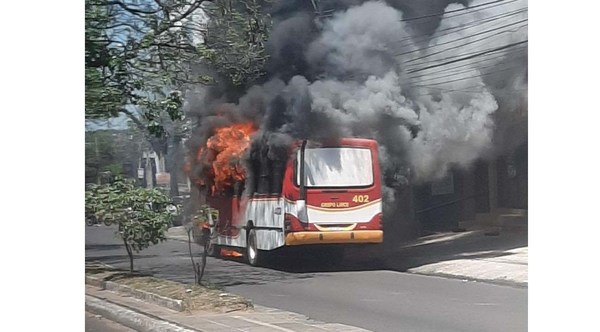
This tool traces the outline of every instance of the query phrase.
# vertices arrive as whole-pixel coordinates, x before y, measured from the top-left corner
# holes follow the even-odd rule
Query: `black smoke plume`
[[[527,97],[527,1],[445,1],[439,0],[417,1],[400,0],[374,1],[343,0],[311,1],[275,1],[266,8],[273,17],[273,26],[266,48],[268,52],[267,75],[263,83],[251,87],[240,97],[233,97],[222,87],[200,87],[187,93],[186,111],[197,120],[189,147],[193,154],[206,143],[214,128],[237,122],[252,121],[258,129],[246,157],[249,173],[258,178],[251,186],[269,186],[260,182],[264,160],[279,160],[278,155],[287,153],[286,147],[296,139],[322,140],[346,136],[373,138],[379,142],[386,183],[391,187],[413,182],[429,181],[441,177],[452,167],[469,167],[473,162],[526,140],[526,129],[518,134],[507,131],[503,121],[513,121],[516,114],[526,115],[522,119],[526,124]],[[281,175],[278,170],[270,174]]]

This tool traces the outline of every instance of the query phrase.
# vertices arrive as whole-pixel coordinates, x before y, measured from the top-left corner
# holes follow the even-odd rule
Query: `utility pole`
[[[100,156],[99,152],[98,143],[97,134],[94,135],[95,144],[95,148],[97,167],[97,184],[99,185],[101,184],[100,173]]]
[[[150,161],[150,153],[146,152],[144,153],[146,154],[145,165],[146,186],[146,187],[152,190],[153,186],[153,169],[152,165]]]

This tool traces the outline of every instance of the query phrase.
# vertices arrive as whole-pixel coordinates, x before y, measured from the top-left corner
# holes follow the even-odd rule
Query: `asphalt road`
[[[381,269],[376,259],[358,261],[349,257],[339,264],[313,259],[312,254],[305,257],[295,256],[275,259],[278,268],[257,268],[232,260],[209,258],[205,276],[206,280],[225,287],[229,291],[251,299],[254,303],[304,314],[316,320],[353,325],[375,331],[527,331],[527,289],[442,278],[416,275]],[[194,279],[187,243],[171,240],[146,249],[137,255],[134,262],[136,270],[153,273],[157,276],[183,282],[192,283]],[[128,268],[128,259],[124,247],[114,236],[114,228],[102,227],[86,227],[86,261],[99,260],[117,267]],[[193,253],[198,254],[199,248],[192,244]]]
[[[134,332],[134,330],[116,323],[99,315],[95,315],[89,312],[85,312],[85,331],[88,332]]]

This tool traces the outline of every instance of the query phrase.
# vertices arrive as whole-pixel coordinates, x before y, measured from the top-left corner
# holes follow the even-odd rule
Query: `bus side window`
[[[269,194],[270,188],[270,183],[271,172],[270,161],[268,158],[268,152],[267,148],[264,144],[260,149],[259,160],[259,166],[260,168],[258,174],[259,174],[258,179],[258,184],[257,193],[262,195]]]
[[[260,194],[268,194],[269,190],[269,173],[261,167],[261,172],[259,173],[257,193]]]
[[[272,164],[273,165],[272,169],[270,185],[270,192],[277,195],[281,194],[283,185],[283,180],[285,167],[285,163],[280,161],[273,161]]]
[[[250,150],[250,156],[249,165],[250,169],[247,175],[246,183],[247,189],[248,187],[247,193],[251,196],[258,192],[260,171],[260,147],[257,143],[252,143]]]

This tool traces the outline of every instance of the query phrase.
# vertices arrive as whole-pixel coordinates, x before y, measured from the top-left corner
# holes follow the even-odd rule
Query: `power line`
[[[496,0],[486,3],[480,4],[473,6],[463,8],[449,11],[445,12],[440,12],[417,17],[413,17],[399,20],[401,22],[413,21],[427,18],[438,17],[445,14],[463,11],[467,10],[471,10],[469,13],[474,12],[481,10],[488,9],[507,4],[518,1],[520,0],[513,0],[509,1],[505,2],[506,0]],[[321,15],[318,15],[322,18],[327,18],[331,17],[335,15],[336,9],[330,9],[328,10],[321,10]],[[448,18],[463,15],[468,13],[463,13],[461,14],[453,15],[446,18]],[[488,5],[492,5],[485,8],[476,9],[474,10],[472,9],[476,8]],[[506,3],[500,3],[504,2]]]
[[[526,40],[521,41],[505,45],[495,48],[490,49],[470,55],[438,64],[432,65],[425,67],[408,71],[407,73],[412,73],[417,72],[450,64],[462,61],[464,61],[491,53],[496,52],[523,44],[528,42],[527,38]],[[441,61],[449,59],[456,58],[456,56],[452,56],[445,59],[438,60]]]
[[[469,62],[469,63],[456,66],[450,67],[436,71],[433,71],[428,73],[424,75],[416,76],[407,76],[410,78],[415,78],[426,77],[433,74],[439,73],[443,73],[452,72],[452,70],[469,66],[501,58],[505,57],[507,55],[497,55],[491,57],[485,58],[477,61]],[[512,55],[516,57],[513,58],[520,58],[524,56],[516,56],[515,55],[519,52],[528,48],[524,48],[516,49],[512,51]],[[490,55],[486,55],[484,56],[488,56]]]
[[[490,66],[478,68],[471,68],[464,70],[447,74],[448,75],[443,75],[435,77],[430,77],[422,76],[417,78],[420,78],[425,77],[425,79],[423,80],[418,81],[417,83],[421,83],[439,80],[443,78],[448,77],[454,76],[467,73],[476,70],[480,72],[483,70],[493,68],[499,67],[502,64],[510,64],[506,62],[502,63],[503,62]],[[506,68],[507,69],[513,68],[517,68],[519,67],[513,65]],[[482,75],[477,75],[473,77],[481,76]],[[443,81],[439,84],[444,83]],[[485,75],[487,74],[482,74]]]
[[[479,50],[469,52],[465,52],[458,54],[449,56],[445,58],[436,60],[422,62],[418,64],[414,64],[411,66],[404,67],[404,71],[409,74],[420,71],[425,70],[429,70],[437,67],[437,64],[443,65],[445,64],[440,64],[440,61],[447,61],[459,59],[462,59],[462,57],[474,55],[481,53]],[[488,57],[492,56],[495,58],[499,58],[508,55],[512,55],[516,54],[521,51],[527,51],[528,47],[526,45],[522,46],[514,46],[514,48],[509,51],[505,53],[499,53],[494,49],[483,50],[487,53],[479,55],[483,58],[491,59]],[[473,62],[468,62],[470,63],[464,65],[470,64]],[[426,65],[428,67],[422,67]]]
[[[528,21],[528,19],[524,19],[519,21],[506,24],[502,26],[490,29],[473,34],[434,45],[428,46],[420,49],[409,51],[402,53],[396,54],[394,55],[399,56],[421,51],[444,45],[454,43],[466,39],[481,35],[502,29]],[[464,44],[446,49],[433,53],[414,59],[407,61],[406,63],[414,62],[414,61],[434,55],[441,53],[448,50],[467,45],[483,40],[487,39],[500,34],[508,32],[515,32],[512,30],[501,31],[501,32],[484,37],[476,40],[470,41]]]
[[[461,89],[452,89],[446,88],[434,87],[426,85],[413,85],[411,86],[422,88],[426,88],[434,90],[452,91],[463,92],[482,92],[482,90],[474,91],[465,90]],[[473,86],[466,87],[463,89],[482,89],[487,87],[484,85],[477,85]]]
[[[452,47],[433,53],[420,57],[419,58],[407,61],[404,63],[410,63],[415,61],[418,60],[426,58],[430,56],[440,54],[447,51],[454,49],[461,48],[467,45],[471,44],[490,38],[496,35],[499,35],[503,33],[510,32],[514,32],[517,30],[512,30],[514,31],[505,31],[494,34],[480,39],[465,43],[464,44]],[[523,27],[519,27],[519,29],[521,28]]]
[[[472,65],[470,64],[482,62],[497,58],[501,58],[505,56],[509,56],[514,55],[522,51],[527,51],[527,46],[525,45],[523,46],[518,46],[511,49],[510,53],[500,54],[493,54],[494,52],[488,54],[482,55],[482,59],[478,61],[472,62],[462,65],[463,66]],[[473,55],[479,51],[473,51],[468,53],[462,53],[457,55],[449,56],[443,59],[422,62],[418,64],[413,64],[412,66],[408,66],[403,70],[409,74],[413,70],[422,68],[423,65],[431,64],[435,64],[439,62],[439,61],[455,59],[464,56]],[[457,67],[449,67],[451,70]],[[447,69],[445,68],[440,71],[444,71]],[[434,68],[426,69],[424,70],[429,70]],[[428,72],[431,73],[436,73],[434,72]]]
[[[478,85],[466,87],[462,89],[455,89],[435,87],[426,85],[413,85],[413,87],[423,88],[425,89],[432,90],[447,91],[454,92],[477,93],[482,93],[485,89],[489,90],[486,85]],[[529,88],[525,88],[521,89],[502,89],[516,92],[520,92],[527,91]],[[501,94],[505,93],[510,94],[514,94],[512,93],[503,91],[499,91],[495,90],[492,94]],[[415,96],[426,95],[432,95],[429,93],[417,95]],[[471,89],[480,89],[478,90],[469,90]]]
[[[463,11],[468,10],[472,10],[469,12],[480,11],[478,10],[493,8],[498,6],[508,4],[519,0],[513,0],[509,1],[503,0],[496,0],[485,3],[459,9],[431,14],[422,16],[399,20],[402,22],[413,21],[427,18],[438,17],[445,14]],[[485,6],[492,5],[486,8],[477,9],[476,11],[472,9]],[[466,14],[464,13],[459,14],[447,17],[448,18],[458,16]]]
[[[432,53],[424,55],[414,59],[409,60],[404,62],[404,64],[407,64],[430,57],[436,55],[455,49],[464,47],[468,45],[474,44],[487,39],[509,32],[514,32],[527,26],[528,25],[524,25],[512,30],[501,31],[485,37],[474,40],[472,40],[463,44],[451,47]],[[433,62],[438,61],[440,60],[433,60]],[[420,63],[423,64],[423,62]],[[459,40],[454,40],[457,41]]]
[[[472,94],[485,92],[483,90],[475,91],[457,89],[437,88],[424,85],[414,85],[417,87],[428,89],[438,90],[442,91],[455,92],[472,93]],[[511,89],[508,91],[488,91],[493,95],[513,95],[517,94],[521,96],[522,92],[529,90],[526,88],[522,89]],[[424,94],[413,95],[413,97],[425,96],[427,95],[432,96],[435,94],[429,93],[422,93]],[[479,88],[485,88],[485,86],[471,86],[464,89]]]
[[[498,20],[503,18],[512,16],[520,14],[529,10],[526,6],[525,8],[518,9],[513,11],[492,16],[489,17],[483,20],[478,20],[465,23],[460,25],[439,30],[435,30],[436,37],[439,37],[465,30],[469,29]],[[421,41],[418,39],[422,39],[423,41],[431,39],[432,35],[430,34],[422,34],[415,36],[410,36],[401,39],[397,41],[401,43],[404,41],[410,41],[410,43],[405,45],[398,45],[402,47],[412,45]]]
[[[516,22],[514,22],[490,29],[468,36],[455,39],[438,44],[411,51],[398,54],[399,55],[403,55],[425,50],[431,48],[453,43],[479,35],[483,35],[498,30],[526,22],[527,18]],[[523,25],[514,30],[503,31],[474,40],[468,42],[463,44],[445,49],[413,59],[406,61],[405,64],[410,63],[430,57],[444,52],[471,44],[477,43],[501,34],[503,33],[515,31],[527,26]],[[422,66],[427,63],[435,63],[440,61],[452,59],[461,56],[465,55],[464,52],[463,54],[447,58],[440,60],[436,60],[424,63],[422,62],[416,66],[409,66],[405,70],[410,73],[417,71],[429,69],[430,67],[418,69],[418,66]],[[495,20],[527,11],[527,8],[522,8],[509,14],[499,15],[493,18],[488,18],[487,21]],[[474,62],[477,63],[491,60],[502,56],[498,56],[490,58],[488,57],[492,54],[481,55],[489,58]],[[449,68],[452,69],[463,67],[474,63],[463,65]],[[433,72],[432,73],[444,72],[448,70],[444,68],[444,70]],[[474,26],[479,22],[471,22],[469,24]],[[528,49],[525,47],[514,52],[520,51]],[[462,28],[461,30],[465,30],[472,27]],[[478,23],[483,23],[485,20]],[[453,28],[449,28],[445,30],[452,29]]]
[[[476,70],[480,71],[492,68],[496,68],[504,64],[510,64],[513,59],[505,59],[507,60],[490,65],[482,67],[473,67],[465,69],[459,70],[452,70],[445,72],[441,72],[447,75],[442,75],[434,76],[424,75],[413,77],[408,78],[415,79],[419,79],[423,78],[426,81],[434,80],[438,79],[466,73]]]
[[[449,83],[470,79],[480,77],[487,76],[498,73],[508,71],[515,68],[516,67],[511,67],[500,70],[494,71],[472,76],[460,78],[443,82],[435,83],[429,83],[428,86],[437,85],[447,84]]]

